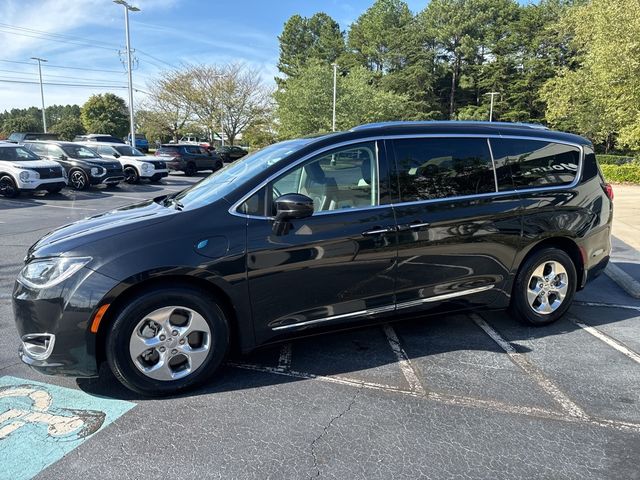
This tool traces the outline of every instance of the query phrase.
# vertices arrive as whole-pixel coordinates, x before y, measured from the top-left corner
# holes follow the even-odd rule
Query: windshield
[[[19,162],[30,161],[36,161],[41,159],[39,157],[23,147],[19,146],[13,147],[0,147],[0,160],[5,161]]]
[[[270,146],[244,157],[236,162],[229,164],[223,169],[219,170],[188,189],[181,192],[173,199],[176,205],[187,208],[196,208],[210,203],[226,195],[243,183],[308,144],[312,139],[307,138],[285,141]]]
[[[145,157],[146,155],[138,150],[130,146],[126,145],[122,146],[118,146],[114,147],[115,149],[120,155],[125,156],[140,156]]]
[[[89,148],[79,145],[67,145],[62,147],[63,150],[68,157],[73,158],[80,158],[78,159],[87,158],[100,158],[97,152]]]

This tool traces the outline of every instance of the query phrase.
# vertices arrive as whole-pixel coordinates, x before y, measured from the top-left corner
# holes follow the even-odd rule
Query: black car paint
[[[58,163],[65,169],[68,177],[72,170],[79,169],[83,171],[87,177],[90,185],[96,185],[104,183],[111,183],[116,184],[124,180],[124,173],[121,164],[116,161],[103,159],[96,153],[97,157],[88,159],[80,158],[72,158],[65,154],[62,158],[49,155],[38,155]],[[25,142],[24,145],[31,150],[34,144],[52,144],[62,148],[67,145],[76,146],[78,145],[70,142],[48,141],[40,141],[36,142]],[[100,167],[106,170],[105,174],[100,176],[92,176],[91,169],[95,167]]]
[[[405,315],[440,312],[479,307],[503,308],[508,305],[512,286],[518,267],[531,250],[552,240],[573,247],[575,262],[583,267],[582,286],[608,263],[612,204],[603,191],[603,181],[599,175],[584,179],[574,188],[555,188],[397,205],[397,192],[392,191],[377,209],[345,210],[293,221],[287,234],[274,234],[273,219],[230,214],[229,209],[268,178],[311,153],[339,143],[397,135],[524,135],[575,143],[590,153],[592,146],[582,137],[542,130],[534,131],[515,127],[443,124],[426,126],[394,126],[332,134],[309,142],[284,160],[243,181],[223,197],[204,207],[182,210],[162,205],[162,198],[122,208],[63,227],[47,235],[29,249],[27,260],[56,256],[90,256],[94,259],[79,273],[49,291],[33,291],[16,281],[13,306],[20,334],[52,330],[60,338],[49,360],[38,362],[21,357],[42,372],[86,376],[96,376],[101,346],[110,316],[105,317],[96,336],[88,331],[92,317],[101,305],[111,304],[110,311],[145,284],[185,281],[203,286],[219,299],[232,317],[241,351],[296,335],[306,335],[362,322],[372,322],[389,313]],[[490,285],[494,287],[472,295],[452,298],[395,311],[393,303],[412,302],[421,288],[423,296]],[[390,143],[380,139],[380,160],[392,166],[381,170],[381,183],[393,173],[393,157],[385,154]],[[333,321],[281,330],[276,327],[310,321],[332,317]],[[370,236],[362,233],[398,224],[387,232]],[[419,258],[420,269],[406,261],[413,257]],[[417,222],[428,224],[415,229],[406,227]]]
[[[194,172],[205,170],[210,170],[214,171],[222,167],[223,161],[215,152],[207,151],[202,147],[195,145],[168,144],[162,146],[156,151],[155,156],[166,158],[166,164],[169,169],[175,171],[187,171],[190,164],[193,165]],[[192,153],[192,149],[197,149],[199,153]]]

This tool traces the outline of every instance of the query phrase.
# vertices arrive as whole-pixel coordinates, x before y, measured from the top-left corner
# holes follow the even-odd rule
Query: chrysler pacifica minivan
[[[116,209],[66,226],[49,233],[30,248],[13,291],[13,308],[22,342],[19,353],[22,360],[43,373],[93,377],[104,361],[124,385],[143,394],[160,395],[178,392],[206,380],[216,371],[233,345],[243,351],[296,336],[416,315],[425,318],[448,312],[485,308],[511,308],[515,318],[537,325],[551,324],[565,313],[575,293],[604,268],[609,260],[613,193],[600,172],[591,142],[578,136],[551,131],[537,125],[463,122],[388,123],[359,126],[350,131],[277,143],[226,166],[184,191]]]

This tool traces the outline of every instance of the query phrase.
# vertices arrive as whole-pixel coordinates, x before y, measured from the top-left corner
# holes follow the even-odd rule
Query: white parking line
[[[501,347],[515,364],[532,377],[537,384],[560,405],[567,414],[575,418],[588,419],[587,414],[576,404],[570,399],[550,380],[522,354],[516,351],[514,347],[506,340],[481,317],[475,313],[470,314],[471,319]]]
[[[580,321],[572,315],[567,315],[570,321],[584,330],[588,333],[597,338],[621,353],[637,363],[640,364],[640,355],[626,346],[624,344],[613,338],[596,328],[588,325]]]
[[[84,210],[95,211],[98,209],[85,207],[67,206],[56,205],[46,204],[39,205],[43,207],[54,208],[69,209],[80,210]]]
[[[292,343],[286,343],[281,346],[279,358],[278,363],[278,368],[284,371],[287,371],[291,369],[292,353]]]
[[[424,395],[426,392],[408,356],[402,347],[396,333],[392,327],[386,324],[383,328],[387,339],[397,359],[398,364],[405,378],[409,384],[412,391]]]
[[[629,309],[633,310],[640,311],[640,306],[627,305],[619,304],[611,304],[595,302],[589,302],[575,301],[574,304],[578,306],[586,306],[601,307],[614,308]]]

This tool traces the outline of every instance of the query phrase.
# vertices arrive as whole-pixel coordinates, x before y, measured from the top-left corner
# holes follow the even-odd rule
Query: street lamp
[[[132,73],[132,62],[130,41],[129,22],[129,11],[136,12],[140,11],[139,7],[132,6],[123,0],[113,0],[113,2],[123,6],[125,10],[125,27],[128,73],[129,106],[130,120],[130,143],[133,148],[135,148],[135,126],[134,115],[133,96]]]
[[[45,110],[45,106],[43,89],[43,85],[41,67],[41,62],[47,62],[47,60],[42,58],[36,57],[31,57],[31,59],[36,60],[38,63],[39,77],[41,94],[42,110],[43,129],[44,133],[47,133],[47,128]]]
[[[494,97],[501,94],[498,92],[490,92],[484,95],[489,95],[491,99],[490,101],[490,105],[489,122],[492,122],[493,109],[494,105]]]
[[[337,83],[337,70],[338,66],[337,63],[332,63],[333,71],[333,96],[332,119],[332,131],[336,132],[336,105]]]

